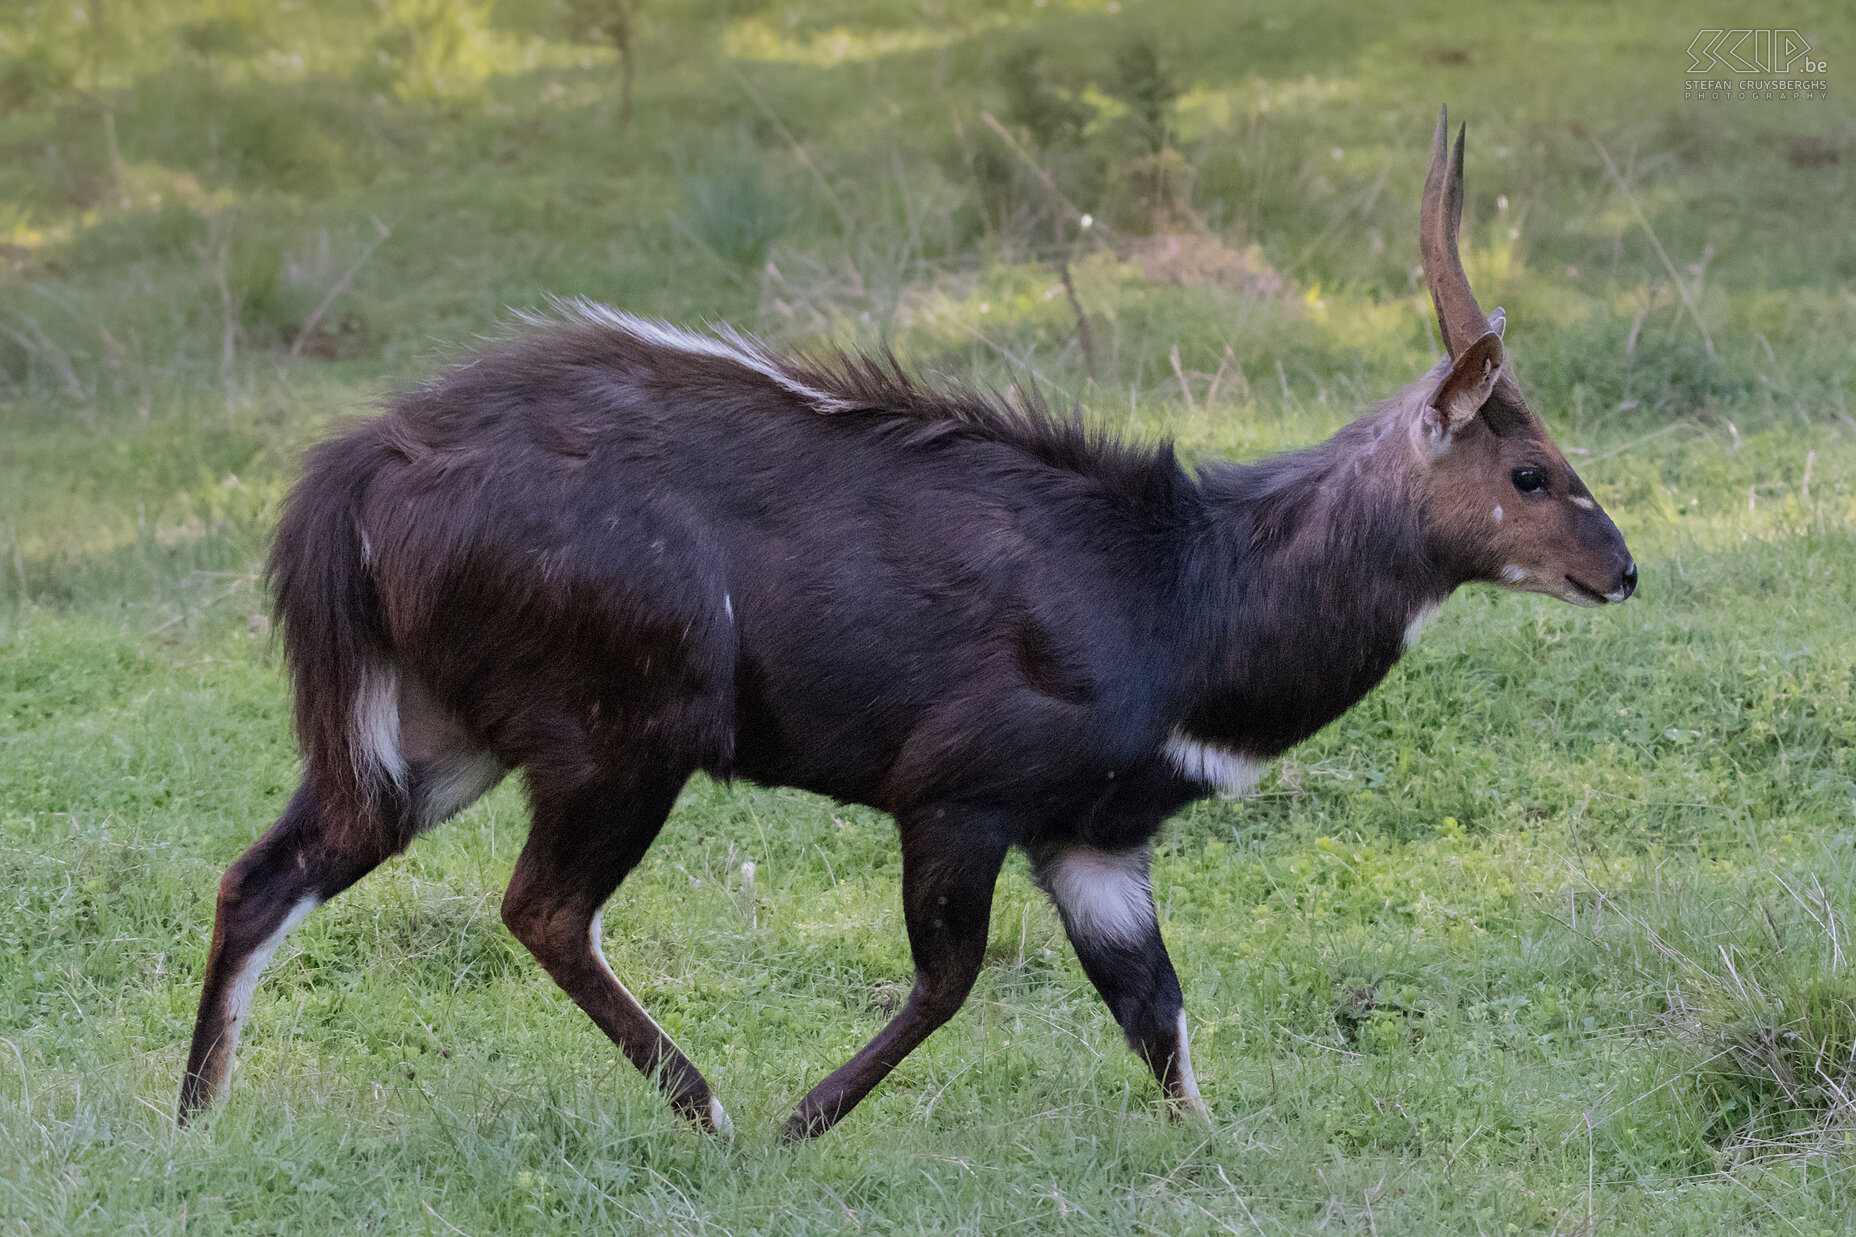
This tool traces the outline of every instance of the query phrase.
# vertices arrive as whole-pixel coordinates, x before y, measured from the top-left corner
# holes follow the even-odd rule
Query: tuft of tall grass
[[[1793,972],[1763,983],[1753,979],[1741,999],[1712,1010],[1683,1012],[1696,1021],[1685,1032],[1708,1057],[1696,1070],[1696,1088],[1708,1120],[1707,1135],[1729,1162],[1780,1157],[1804,1159],[1847,1153],[1856,1124],[1856,980],[1846,971],[1823,977]]]
[[[1723,1169],[1845,1155],[1856,1132],[1856,967],[1852,966],[1848,920],[1814,871],[1788,873],[1773,869],[1742,882],[1737,896],[1704,898],[1695,889],[1678,888],[1635,902],[1593,889],[1589,925],[1612,963],[1632,970],[1644,984],[1645,1031],[1663,1053],[1677,1117],[1694,1151]]]
[[[751,270],[763,265],[774,242],[782,236],[793,216],[792,206],[767,173],[765,161],[746,130],[737,130],[732,143],[723,143],[692,162],[680,146],[672,150],[680,208],[673,218],[685,233],[732,266]]]

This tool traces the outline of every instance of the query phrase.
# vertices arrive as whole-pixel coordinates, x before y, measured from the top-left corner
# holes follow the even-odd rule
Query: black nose
[[[1622,597],[1618,600],[1626,600],[1633,594],[1637,586],[1638,574],[1634,560],[1625,567],[1621,577],[1622,585]]]

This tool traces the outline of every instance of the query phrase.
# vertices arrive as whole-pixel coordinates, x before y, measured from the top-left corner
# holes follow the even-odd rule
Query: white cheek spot
[[[1528,570],[1517,565],[1510,564],[1503,567],[1501,571],[1502,579],[1507,582],[1518,584],[1528,579],[1530,574]]]
[[[1596,509],[1596,504],[1591,498],[1583,496],[1571,496],[1569,500],[1572,504],[1583,510],[1591,511]]]
[[[1432,605],[1423,607],[1410,621],[1403,632],[1403,647],[1407,651],[1416,644],[1425,628],[1434,617],[1439,607]]]
[[[1210,1120],[1210,1113],[1201,1096],[1191,1064],[1188,1037],[1188,1029],[1185,1011],[1180,1009],[1177,1019],[1177,1034],[1174,1065],[1175,1077],[1180,1093],[1180,1098],[1189,1109],[1201,1117]]]
[[[1078,845],[1041,858],[1034,866],[1034,878],[1049,893],[1073,939],[1087,943],[1129,943],[1141,940],[1156,927],[1145,848],[1114,853]]]
[[[1503,520],[1504,514],[1503,508],[1498,504],[1493,508],[1492,517],[1495,522],[1499,523]]]
[[[250,954],[231,986],[226,1002],[222,1049],[228,1058],[234,1053],[244,1017],[248,1010],[261,975],[289,933],[321,903],[315,896],[306,896],[296,903],[276,930]],[[221,1095],[229,1085],[230,1073],[229,1069],[222,1074]]]
[[[1165,749],[1166,758],[1176,771],[1188,779],[1217,787],[1227,794],[1242,795],[1254,789],[1261,771],[1261,763],[1227,748],[1194,739],[1177,729],[1168,740]]]

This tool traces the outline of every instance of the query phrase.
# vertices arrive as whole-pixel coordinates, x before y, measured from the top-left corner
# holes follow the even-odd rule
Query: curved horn
[[[1460,129],[1453,156],[1448,153],[1447,107],[1440,114],[1432,145],[1431,164],[1422,199],[1420,229],[1422,265],[1448,353],[1453,359],[1490,330],[1470,287],[1459,256],[1457,238],[1463,203],[1464,131]]]

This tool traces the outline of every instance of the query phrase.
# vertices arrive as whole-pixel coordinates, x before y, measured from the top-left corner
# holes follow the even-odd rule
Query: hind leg
[[[783,1126],[782,1139],[788,1143],[816,1136],[831,1128],[899,1065],[902,1060],[962,1007],[982,968],[994,887],[1008,847],[1002,823],[957,808],[915,813],[902,823],[902,890],[905,922],[916,973],[911,992],[900,1010],[871,1042],[816,1086],[803,1099]]]
[[[378,800],[365,808],[345,804],[304,781],[281,818],[222,878],[202,998],[178,1107],[180,1124],[225,1093],[238,1034],[261,973],[289,931],[317,906],[340,893],[409,844],[414,836],[462,810],[501,781],[506,768],[490,753],[477,747],[414,680],[399,680],[396,698],[374,728],[406,763],[406,790],[382,786]]]
[[[654,1078],[676,1112],[707,1133],[733,1134],[729,1119],[701,1074],[618,979],[600,951],[600,909],[656,838],[688,774],[687,768],[675,774],[640,769],[567,785],[545,770],[529,769],[533,816],[532,832],[516,865],[503,905],[503,921],[557,983],[642,1073]]]
[[[229,869],[220,883],[217,910],[200,1006],[179,1100],[178,1121],[182,1124],[224,1094],[241,1025],[261,973],[288,932],[313,909],[350,886],[404,845],[381,830],[345,827],[353,823],[306,781],[298,790],[280,820]]]

